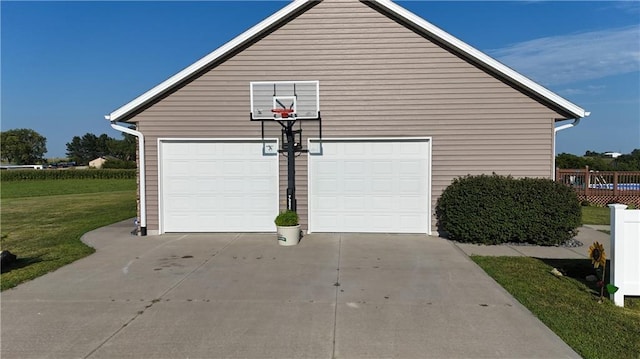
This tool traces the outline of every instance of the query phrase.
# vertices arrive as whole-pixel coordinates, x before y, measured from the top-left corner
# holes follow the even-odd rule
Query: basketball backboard
[[[319,81],[262,81],[260,82],[251,82],[250,87],[251,119],[256,121],[289,119],[312,120],[317,120],[320,118],[319,99]]]

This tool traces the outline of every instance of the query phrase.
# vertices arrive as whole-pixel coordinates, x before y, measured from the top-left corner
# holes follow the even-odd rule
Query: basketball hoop
[[[307,120],[316,122],[318,126],[319,143],[321,149],[322,131],[319,102],[319,81],[268,81],[250,82],[250,121],[261,121],[261,127],[263,147],[263,155],[271,155],[272,151],[266,152],[267,144],[265,137],[265,122],[270,126],[274,123],[280,126],[282,135],[281,148],[276,151],[282,154],[287,158],[287,180],[286,201],[287,209],[293,211],[297,209],[295,190],[295,159],[302,153],[309,153],[302,147],[302,121]],[[293,128],[297,124],[298,129]]]
[[[281,118],[289,118],[292,113],[294,113],[294,109],[280,108],[275,108],[277,109],[272,109],[271,112],[273,112],[276,119],[278,114]]]

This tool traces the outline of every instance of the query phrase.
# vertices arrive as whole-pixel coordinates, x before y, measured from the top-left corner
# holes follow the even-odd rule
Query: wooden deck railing
[[[640,207],[640,171],[592,171],[588,166],[583,169],[556,169],[556,181],[567,185],[574,188],[580,200],[590,202],[591,204],[604,205],[611,203],[620,203]]]

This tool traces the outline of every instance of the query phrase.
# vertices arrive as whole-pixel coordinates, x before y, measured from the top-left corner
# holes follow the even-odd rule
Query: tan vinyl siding
[[[432,156],[432,210],[440,193],[456,176],[494,172],[519,176],[550,177],[552,173],[554,119],[560,115],[402,25],[360,2],[330,0],[318,4],[133,118],[146,137],[147,165],[148,230],[158,230],[158,183],[157,138],[260,138],[260,122],[249,122],[249,82],[254,81],[291,80],[319,80],[324,137],[431,137],[433,141]],[[297,158],[297,186],[298,208],[304,226],[307,219],[307,157],[303,155]],[[286,181],[286,159],[282,158],[280,178],[281,209],[285,207]],[[304,122],[305,137],[317,137],[317,124]],[[266,126],[270,137],[280,137],[280,127],[273,123]]]

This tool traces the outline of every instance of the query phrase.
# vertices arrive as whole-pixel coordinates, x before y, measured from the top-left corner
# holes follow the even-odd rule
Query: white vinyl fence
[[[611,260],[610,283],[619,288],[617,292],[612,295],[615,304],[619,306],[624,306],[624,296],[640,296],[640,210],[626,210],[627,206],[622,204],[612,204],[608,206],[611,208]]]

